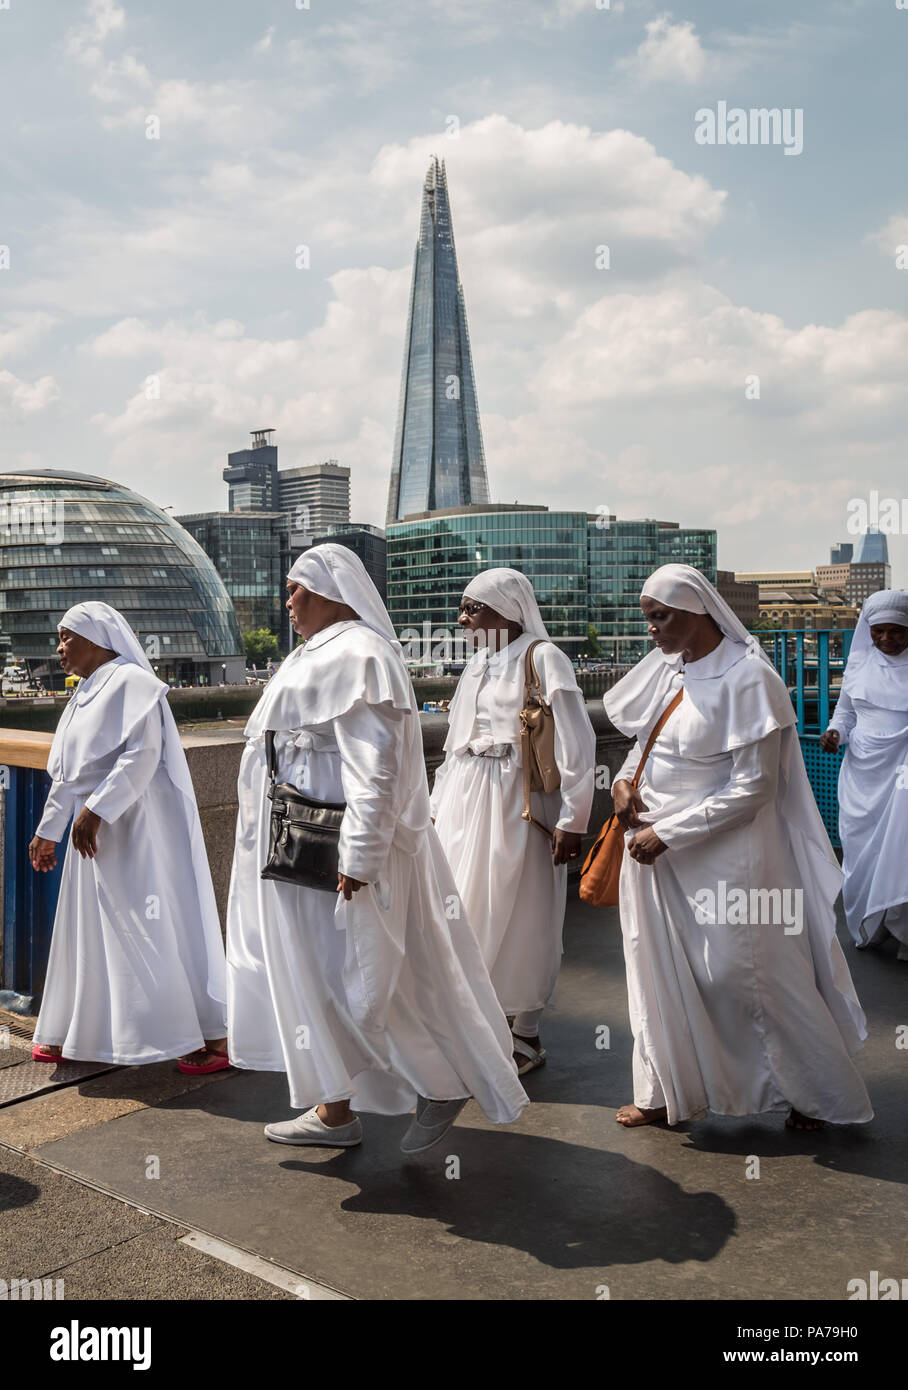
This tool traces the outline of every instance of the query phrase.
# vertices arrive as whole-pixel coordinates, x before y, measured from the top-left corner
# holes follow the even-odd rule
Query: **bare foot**
[[[797,1130],[804,1131],[817,1131],[823,1129],[825,1125],[825,1121],[805,1116],[792,1107],[789,1115],[786,1120],[786,1127]]]
[[[634,1127],[664,1120],[667,1116],[667,1111],[665,1107],[647,1110],[642,1109],[632,1103],[621,1108],[616,1115],[617,1122],[627,1127]]]
[[[42,1054],[47,1056],[62,1057],[62,1046],[56,1045],[36,1044],[37,1050]]]

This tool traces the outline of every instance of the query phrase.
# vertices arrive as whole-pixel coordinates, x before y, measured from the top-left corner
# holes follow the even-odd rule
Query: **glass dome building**
[[[65,610],[79,601],[99,598],[121,611],[130,623],[162,680],[215,683],[244,680],[243,642],[231,599],[210,559],[188,532],[162,509],[126,487],[96,476],[46,469],[0,473],[0,639],[3,657],[26,661],[33,675],[59,687],[64,679],[55,654],[58,637],[56,625]]]

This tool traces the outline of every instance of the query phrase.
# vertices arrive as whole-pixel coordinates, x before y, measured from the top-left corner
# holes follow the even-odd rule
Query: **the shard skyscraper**
[[[389,524],[413,513],[443,509],[476,502],[488,502],[489,494],[463,294],[458,272],[444,162],[433,156],[425,179],[419,233],[415,255],[387,516]]]

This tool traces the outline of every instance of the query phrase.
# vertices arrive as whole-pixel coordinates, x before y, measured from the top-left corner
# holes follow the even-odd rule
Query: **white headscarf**
[[[893,624],[908,628],[908,593],[901,590],[882,590],[868,596],[863,603],[850,650],[842,687],[852,700],[859,699],[883,708],[908,711],[908,649],[896,656],[888,656],[874,646],[870,629],[874,625]]]
[[[338,657],[334,641],[323,640],[320,633],[294,649],[271,678],[245,726],[246,738],[260,737],[267,730],[303,729],[339,718],[360,698],[369,704],[391,703],[399,709],[416,711],[412,686],[389,615],[377,590],[359,558],[345,546],[325,542],[306,550],[295,562],[286,577],[312,593],[353,609],[358,621],[339,622],[327,639],[352,629]],[[383,640],[376,644],[375,635]]]
[[[58,630],[65,629],[83,637],[99,647],[116,653],[117,660],[106,663],[79,684],[60,718],[49,755],[48,771],[52,777],[61,773],[63,738],[67,740],[67,767],[73,752],[79,762],[95,761],[121,745],[150,714],[156,704],[160,705],[164,739],[163,757],[168,775],[192,805],[186,812],[195,837],[198,815],[192,781],[176,722],[166,698],[167,685],[158,679],[137,637],[123,614],[103,601],[84,601],[69,608],[58,624]],[[114,670],[125,663],[139,667],[149,677],[110,685]],[[79,720],[72,724],[78,711]]]
[[[84,637],[100,647],[115,652],[130,662],[136,664],[153,673],[152,667],[136,635],[123,615],[106,603],[97,601],[86,601],[75,605],[68,610],[58,624],[58,630],[65,629]]]
[[[530,645],[538,639],[544,644],[536,649],[534,662],[546,700],[560,689],[580,695],[570,659],[554,645],[543,623],[531,582],[521,572],[508,568],[495,568],[481,573],[471,580],[464,591],[464,598],[487,604],[495,612],[522,627],[521,635],[498,649],[483,647],[473,653],[462,674],[449,708],[449,728],[444,747],[447,753],[462,753],[473,739],[480,682],[488,676],[490,683],[486,711],[493,743],[519,743],[519,713],[525,697],[525,655]]]
[[[401,651],[388,612],[372,580],[358,556],[350,549],[335,543],[323,543],[312,547],[300,555],[286,577],[313,593],[337,603],[345,604],[354,610],[360,620]]]
[[[606,712],[615,726],[628,735],[646,735],[683,682],[686,702],[698,715],[697,745],[702,753],[721,753],[757,741],[776,728],[785,728],[797,722],[788,690],[756,638],[752,636],[702,573],[687,565],[671,564],[660,568],[644,582],[641,594],[672,608],[712,616],[724,637],[719,647],[702,659],[684,666],[680,653],[666,654],[657,648],[649,653],[603,697]],[[681,736],[680,752],[686,753],[686,735]],[[709,739],[704,739],[704,729],[709,729]]]
[[[463,597],[486,604],[489,608],[508,620],[519,623],[524,633],[546,640],[550,640],[542,618],[531,582],[525,575],[511,568],[502,567],[483,571],[471,580],[464,591]]]
[[[708,613],[718,625],[724,636],[763,654],[758,642],[747,630],[724,599],[702,573],[690,566],[682,564],[668,564],[657,569],[645,582],[640,596],[653,598],[669,607],[700,614]]]

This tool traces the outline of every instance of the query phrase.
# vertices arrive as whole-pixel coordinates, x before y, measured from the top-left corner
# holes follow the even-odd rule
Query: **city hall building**
[[[4,655],[27,662],[32,675],[50,686],[62,687],[64,677],[56,656],[57,624],[66,610],[82,600],[103,600],[122,612],[139,638],[160,678],[169,681],[243,682],[245,667],[243,645],[233,605],[222,580],[205,552],[173,517],[131,489],[96,476],[39,468],[0,474],[0,634]]]

